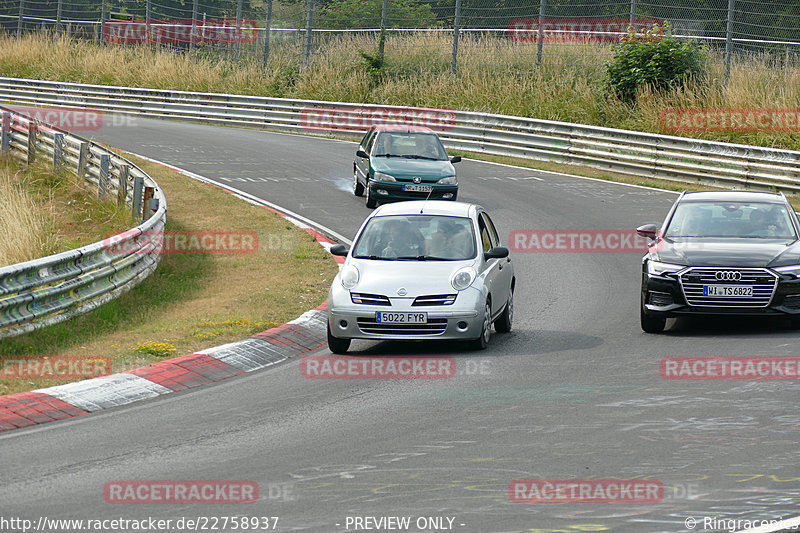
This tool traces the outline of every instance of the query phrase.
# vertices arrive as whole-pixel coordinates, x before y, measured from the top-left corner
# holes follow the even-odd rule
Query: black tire
[[[370,187],[368,185],[368,181],[365,190],[366,201],[365,203],[367,208],[374,209],[377,205],[377,200],[372,196]]]
[[[327,327],[327,341],[329,349],[332,353],[341,355],[346,354],[349,348],[351,341],[350,339],[343,339],[337,338],[332,336],[330,329],[330,324]]]
[[[482,326],[481,335],[477,338],[471,341],[471,347],[475,350],[484,350],[488,345],[491,335],[491,329],[492,325],[491,320],[491,304],[489,300],[487,300],[484,309],[484,318]]]
[[[640,307],[640,321],[642,330],[647,333],[660,333],[664,330],[666,322],[666,317],[660,316],[651,316],[646,313],[643,304]]]
[[[513,322],[514,288],[512,285],[510,292],[508,301],[503,312],[495,322],[495,330],[500,333],[507,333],[511,331]]]
[[[353,188],[353,193],[355,196],[360,197],[364,195],[364,186],[359,182],[357,170],[354,167]]]

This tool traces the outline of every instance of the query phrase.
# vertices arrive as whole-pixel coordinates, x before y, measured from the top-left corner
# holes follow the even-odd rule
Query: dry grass
[[[246,254],[165,254],[156,272],[135,289],[89,313],[59,324],[18,337],[3,339],[0,359],[21,356],[99,356],[111,358],[114,373],[241,339],[292,319],[323,302],[337,269],[329,254],[312,237],[269,210],[246,203],[215,187],[192,180],[163,167],[128,156],[157,181],[167,195],[169,211],[167,230],[230,230],[255,231],[258,236],[258,252]],[[0,395],[62,383],[54,380],[8,380],[0,380]]]
[[[198,50],[191,54],[142,46],[107,46],[101,49],[83,41],[27,36],[22,38],[0,37],[0,75],[79,82],[270,96],[436,107],[482,111],[656,132],[660,133],[659,117],[662,110],[673,107],[718,107],[800,108],[800,67],[796,64],[784,65],[765,54],[736,58],[727,88],[722,85],[722,57],[712,53],[708,85],[657,93],[644,89],[635,105],[630,105],[609,94],[603,83],[604,63],[612,57],[608,45],[597,43],[546,43],[541,66],[536,65],[536,43],[512,42],[503,35],[465,36],[460,40],[457,76],[450,75],[451,36],[446,33],[399,33],[387,37],[384,73],[379,81],[371,78],[358,51],[376,52],[377,42],[375,35],[359,34],[318,36],[310,65],[302,66],[302,41],[293,36],[274,37],[268,69],[261,69],[261,48],[244,49],[237,65],[216,51]],[[711,139],[790,148],[800,147],[796,133],[716,133],[697,135]]]
[[[47,246],[46,242],[48,221],[29,194],[19,186],[15,171],[7,161],[1,161],[0,166],[0,198],[2,198],[2,209],[0,209],[0,266],[3,266],[26,261],[42,256]]]

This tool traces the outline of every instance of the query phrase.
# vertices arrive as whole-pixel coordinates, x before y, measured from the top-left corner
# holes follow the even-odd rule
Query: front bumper
[[[410,183],[398,182],[382,182],[370,181],[369,186],[372,196],[379,201],[410,200],[430,199],[449,200],[457,200],[458,185],[441,185],[429,183],[421,183],[418,185],[430,186],[434,189],[430,192],[403,191],[403,186]]]
[[[412,306],[413,298],[390,298],[391,306],[379,305],[356,304],[351,301],[350,292],[340,287],[331,289],[328,301],[328,322],[331,333],[334,337],[345,339],[406,340],[470,340],[480,337],[483,320],[484,299],[478,290],[471,287],[458,293],[456,300],[452,305],[420,306]],[[375,318],[378,311],[427,313],[427,323],[424,327],[425,331],[408,331],[389,324],[376,325]]]
[[[775,289],[767,305],[762,307],[752,308],[737,307],[733,305],[690,305],[687,299],[681,283],[678,279],[670,277],[654,277],[647,275],[646,266],[642,273],[642,281],[641,300],[647,315],[669,317],[708,315],[767,316],[785,316],[800,317],[800,279],[792,279],[788,276],[778,275]]]

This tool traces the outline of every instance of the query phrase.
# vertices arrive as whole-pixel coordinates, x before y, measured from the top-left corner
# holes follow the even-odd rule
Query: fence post
[[[537,58],[536,62],[537,66],[541,64],[543,52],[543,46],[544,32],[543,30],[545,13],[546,9],[546,0],[540,0],[537,33]]]
[[[198,0],[193,0],[192,15],[192,23],[190,37],[190,44],[189,46],[190,50],[193,50],[195,46],[196,35],[197,29],[198,5]]]
[[[272,0],[267,0],[267,12],[266,16],[265,39],[263,57],[263,68],[266,69],[268,63],[269,51],[270,33],[272,13]]]
[[[77,172],[79,179],[85,179],[86,171],[88,163],[89,143],[85,142],[79,142],[79,154]]]
[[[460,27],[461,9],[461,0],[456,0],[455,7],[454,21],[453,38],[453,47],[451,61],[451,74],[455,75],[457,68],[457,56],[459,32]]]
[[[107,14],[106,11],[106,0],[101,0],[101,9],[100,32],[100,41],[99,39],[100,46],[105,46],[105,30]]]
[[[134,183],[132,203],[132,218],[137,219],[141,216],[142,208],[142,197],[144,185],[144,180],[142,176],[138,176],[134,178]]]
[[[53,170],[54,174],[59,174],[62,169],[63,153],[63,149],[64,135],[61,133],[56,133],[54,135],[54,139],[53,166]]]
[[[10,150],[11,118],[11,114],[8,112],[3,112],[2,115],[2,140],[1,138],[2,154],[4,155],[8,155]]]
[[[117,202],[119,206],[124,206],[127,196],[128,182],[130,167],[129,165],[122,165],[120,169],[118,189],[118,197]]]
[[[27,163],[28,165],[32,164],[35,160],[36,152],[36,142],[37,126],[35,122],[31,121],[28,124]]]
[[[238,0],[237,4],[236,15],[236,25],[234,49],[234,63],[238,62],[240,49],[240,45],[242,30],[242,8],[243,0]]]
[[[61,32],[61,24],[62,14],[63,0],[58,0],[57,8],[56,23],[56,35],[60,36]]]
[[[379,57],[382,65],[384,59],[386,28],[386,23],[388,15],[388,0],[383,0],[382,6],[380,27],[379,48]]]
[[[107,154],[102,154],[100,158],[100,165],[98,181],[98,198],[101,199],[105,196],[108,191],[110,158]]]
[[[152,42],[151,35],[151,0],[146,0],[146,41],[148,44]]]
[[[728,9],[726,31],[725,63],[724,70],[723,86],[727,87],[730,75],[732,48],[732,34],[734,18],[734,12],[735,0],[728,0]]]
[[[308,64],[310,57],[312,42],[313,16],[314,4],[314,0],[308,0],[308,6],[306,22],[306,36],[304,58],[304,65]]]
[[[636,17],[637,5],[637,0],[631,0],[630,13],[629,21],[629,25],[632,26],[634,25],[634,21]]]
[[[24,13],[25,0],[20,0],[19,9],[19,15],[17,29],[17,36],[20,37],[22,32],[22,29]]]

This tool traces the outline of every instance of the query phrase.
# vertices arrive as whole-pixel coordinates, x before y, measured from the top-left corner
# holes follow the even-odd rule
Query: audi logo
[[[742,276],[740,271],[717,271],[715,274],[715,279],[719,281],[740,281]]]

